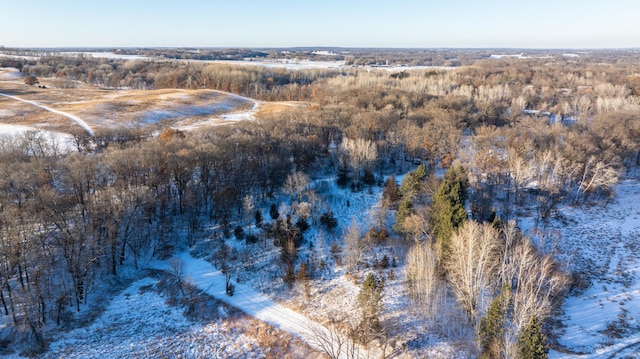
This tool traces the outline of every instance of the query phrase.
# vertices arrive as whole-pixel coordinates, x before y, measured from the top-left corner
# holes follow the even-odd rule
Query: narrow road
[[[270,324],[298,337],[320,352],[325,353],[323,347],[331,346],[340,358],[353,358],[346,350],[347,339],[338,335],[322,325],[297,312],[282,306],[248,286],[240,284],[235,284],[235,291],[233,296],[226,295],[225,278],[221,272],[205,260],[197,259],[186,252],[175,256],[184,263],[183,274],[191,283],[208,294],[238,309],[255,318]],[[359,357],[368,357],[363,348],[359,348]],[[166,267],[158,269],[171,270]]]
[[[66,117],[74,121],[84,128],[86,132],[93,136],[94,136],[94,133],[90,126],[82,119],[74,115],[61,111],[53,109],[44,105],[42,105],[34,101],[27,100],[14,96],[1,93],[0,92],[0,96],[6,97],[11,99],[29,104],[43,109],[47,111],[61,115]]]
[[[640,349],[640,342],[637,342],[630,344],[614,352],[614,353],[607,357],[607,359],[615,359],[619,357],[621,358],[633,358],[628,354],[637,354]],[[621,357],[620,356],[621,354],[625,355]]]

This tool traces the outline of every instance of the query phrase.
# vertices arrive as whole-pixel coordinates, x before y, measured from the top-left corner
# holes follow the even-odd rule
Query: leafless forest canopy
[[[368,228],[344,228],[331,249],[334,261],[352,273],[366,273],[365,267],[380,265],[379,258],[366,255],[373,246],[397,246],[407,255],[396,260],[405,268],[407,289],[413,306],[438,334],[458,338],[470,334],[479,354],[512,357],[518,354],[519,337],[535,316],[548,327],[554,308],[570,288],[584,282],[555,262],[554,253],[535,246],[513,224],[521,208],[530,209],[538,222],[556,215],[559,204],[607,201],[616,182],[640,165],[640,51],[591,51],[568,57],[557,51],[539,51],[531,56],[491,58],[492,50],[337,50],[335,56],[268,50],[242,50],[204,49],[200,51],[137,49],[135,55],[165,57],[153,60],[119,60],[49,54],[37,59],[0,58],[0,67],[17,67],[23,74],[48,79],[59,88],[73,88],[82,84],[119,91],[173,88],[222,90],[263,101],[295,101],[301,104],[281,113],[265,114],[253,121],[195,131],[167,129],[157,136],[144,127],[124,127],[96,131],[95,136],[74,132],[74,150],[65,152],[36,132],[0,139],[0,310],[14,325],[0,341],[28,340],[45,347],[49,331],[65,328],[79,319],[73,314],[89,303],[98,283],[116,280],[125,266],[138,268],[144,258],[167,259],[179,249],[196,245],[204,228],[216,223],[222,236],[244,238],[248,246],[269,243],[282,252],[273,260],[285,283],[315,280],[311,267],[319,262],[302,260],[298,254],[308,225],[331,231],[341,213],[322,204],[322,193],[310,193],[308,184],[316,178],[333,178],[346,191],[364,191],[373,186],[384,187],[381,217],[391,215],[395,223],[381,219]],[[400,335],[378,315],[381,310],[375,296],[379,287],[364,280],[360,332],[351,335],[355,342],[364,343]],[[327,69],[295,70],[213,63],[198,60],[284,57],[314,60],[345,60],[348,66]],[[500,335],[487,334],[491,302],[500,299],[504,328]],[[400,73],[361,66],[388,63],[407,65]],[[457,298],[457,309],[442,310],[447,298]],[[389,175],[410,173],[401,184],[387,179]],[[248,235],[241,228],[257,223],[262,230]],[[462,204],[464,216],[456,221],[455,210]],[[288,213],[277,213],[286,197]],[[231,259],[223,249],[218,264]],[[450,169],[445,177],[435,175],[440,169]],[[242,267],[242,256],[235,256],[235,264]]]

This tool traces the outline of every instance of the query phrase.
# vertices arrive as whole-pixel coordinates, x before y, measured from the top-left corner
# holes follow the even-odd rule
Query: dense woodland
[[[39,346],[46,346],[46,330],[75,321],[73,313],[88,303],[96,283],[117,278],[124,266],[137,267],[144,257],[169,258],[177,248],[193,245],[206,223],[218,224],[224,236],[245,239],[247,243],[270,241],[283,252],[277,260],[286,283],[307,279],[311,272],[296,254],[308,225],[333,227],[340,214],[322,203],[321,195],[307,190],[312,179],[332,177],[347,191],[364,191],[370,186],[383,186],[383,208],[395,218],[390,227],[381,220],[374,228],[348,229],[331,251],[342,257],[339,263],[361,272],[363,245],[373,246],[392,243],[406,248],[406,258],[399,259],[406,268],[408,288],[416,310],[429,322],[457,324],[457,329],[432,326],[442,335],[456,337],[471,332],[479,355],[488,358],[527,356],[523,348],[535,341],[524,334],[551,332],[549,319],[564,293],[589,281],[557,264],[553,251],[533,244],[514,224],[520,208],[534,208],[538,222],[555,215],[559,203],[585,204],[610,198],[613,184],[640,164],[640,64],[637,53],[592,52],[580,57],[472,59],[474,52],[454,69],[406,70],[400,73],[352,68],[297,71],[180,61],[124,61],[75,57],[46,56],[38,60],[2,60],[1,66],[11,66],[66,88],[85,83],[114,90],[172,88],[223,90],[262,100],[302,101],[306,106],[232,126],[194,132],[167,129],[158,136],[126,129],[75,135],[75,150],[65,153],[37,132],[0,140],[0,310],[12,319],[16,331],[2,340],[27,337]],[[355,336],[362,342],[393,334],[378,320],[380,283],[368,276],[362,285],[363,332]],[[387,53],[362,55],[352,51],[352,64],[366,63]],[[261,224],[260,238],[243,234],[243,225]],[[442,311],[444,301],[455,296],[459,311]],[[389,175],[407,173],[400,184]],[[283,194],[289,197],[288,206],[280,207]],[[421,52],[408,52],[403,58],[418,57]],[[455,52],[447,58],[462,58]]]

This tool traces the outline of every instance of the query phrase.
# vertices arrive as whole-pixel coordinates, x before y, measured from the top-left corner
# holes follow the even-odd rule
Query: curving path
[[[326,338],[334,338],[331,344],[334,348],[340,347],[338,343],[345,343],[347,338],[337,337],[325,327],[301,314],[278,304],[264,295],[245,285],[235,283],[235,291],[233,296],[226,295],[224,275],[207,261],[194,258],[188,253],[183,253],[175,256],[184,263],[183,270],[184,275],[194,285],[208,294],[238,309],[255,318],[270,324],[299,337],[316,350],[323,352],[322,346],[327,344]],[[339,358],[351,358],[343,347],[339,354]],[[359,348],[361,357],[369,357],[363,348]],[[159,268],[169,270],[168,265],[165,261]],[[318,340],[319,335],[325,338],[324,343]]]
[[[614,352],[614,353],[607,357],[607,359],[626,358],[630,358],[632,357],[628,354],[638,353],[640,349],[640,341],[628,345]],[[620,355],[624,355],[625,356],[620,356]]]
[[[61,115],[66,117],[74,121],[84,128],[86,132],[92,136],[94,136],[94,133],[90,126],[83,120],[76,116],[62,111],[56,110],[44,105],[42,105],[34,101],[27,100],[14,96],[1,93],[0,92],[0,96],[6,97],[11,99],[29,104],[43,109],[47,111]]]

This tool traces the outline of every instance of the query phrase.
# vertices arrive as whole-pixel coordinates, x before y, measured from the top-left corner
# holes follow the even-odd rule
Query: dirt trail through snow
[[[241,310],[247,314],[299,337],[315,349],[322,352],[322,343],[318,342],[319,333],[324,339],[336,334],[330,332],[327,328],[299,313],[278,304],[264,295],[247,286],[240,284],[235,284],[235,291],[233,296],[226,295],[225,286],[225,276],[208,262],[201,259],[196,259],[186,252],[177,256],[184,264],[184,275],[194,285],[208,294],[224,302]],[[339,337],[330,344],[335,348],[339,346],[338,342],[346,342],[345,338]],[[345,348],[340,353],[340,358],[348,358]],[[368,357],[362,348],[360,352],[362,357]],[[166,270],[170,268],[161,268]]]
[[[94,133],[90,126],[83,120],[76,116],[68,113],[53,109],[44,105],[42,105],[34,101],[27,100],[14,96],[1,93],[0,92],[0,96],[6,97],[11,99],[29,104],[60,115],[64,116],[74,121],[84,128],[86,132],[93,136],[94,136]]]

